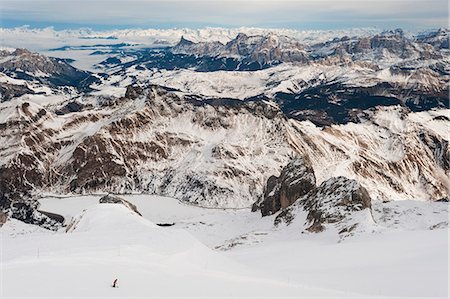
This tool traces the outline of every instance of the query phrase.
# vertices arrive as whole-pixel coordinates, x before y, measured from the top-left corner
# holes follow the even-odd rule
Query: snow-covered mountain
[[[207,96],[246,99],[262,98],[276,101],[285,113],[300,120],[310,120],[317,124],[324,124],[348,122],[363,110],[380,105],[404,105],[414,111],[422,111],[437,107],[448,107],[448,88],[450,69],[449,50],[444,48],[436,48],[418,37],[408,35],[400,30],[384,32],[366,37],[343,37],[313,44],[302,44],[291,37],[272,35],[249,36],[242,34],[225,44],[218,42],[192,42],[182,37],[181,41],[172,48],[113,53],[113,58],[108,58],[97,66],[102,70],[107,71],[113,76],[99,85],[98,89],[104,89],[104,85],[125,87],[128,83],[147,84],[158,84],[185,92]]]
[[[13,51],[4,50],[0,51],[0,70],[2,74],[14,79],[31,81],[36,80],[38,83],[52,87],[75,87],[81,89],[90,87],[88,86],[95,82],[96,78],[91,76],[89,72],[79,70],[70,65],[68,61],[62,59],[52,58],[36,53],[31,52],[26,49],[17,49]]]
[[[31,52],[26,49],[19,49],[11,50],[0,50],[0,101],[8,101],[24,95],[31,95],[47,97],[52,95],[63,97],[72,96],[80,92],[85,92],[90,90],[89,85],[100,81],[98,77],[86,71],[82,71],[72,66],[69,60],[48,57],[39,53]]]
[[[91,51],[92,56],[106,57],[94,72],[80,71],[70,65],[71,61],[22,50],[3,50],[1,63],[2,103],[0,107],[1,143],[0,187],[3,207],[24,218],[35,218],[35,204],[17,205],[41,193],[139,192],[161,194],[206,207],[245,208],[268,199],[264,196],[269,176],[278,176],[294,156],[303,156],[309,160],[318,186],[331,178],[343,176],[364,186],[372,200],[388,201],[402,199],[438,200],[448,196],[449,155],[446,128],[448,124],[448,92],[449,72],[448,49],[434,46],[431,40],[399,31],[369,32],[325,40],[301,39],[291,32],[263,31],[256,35],[241,33],[227,40],[216,40],[204,32],[205,40],[191,41],[184,37],[173,47],[144,49],[118,43],[117,36],[96,36],[90,31],[71,32],[71,37],[88,37],[89,46],[66,46],[59,52]],[[297,200],[297,194],[271,213],[287,207]],[[113,41],[109,46],[98,42],[97,37]],[[41,34],[27,29],[15,29],[28,34]],[[446,31],[441,30],[434,35],[443,35]]]
[[[179,43],[172,48],[172,52],[176,54],[186,54],[199,56],[224,57],[235,57],[241,60],[258,63],[262,66],[282,62],[308,62],[308,54],[305,50],[305,47],[295,39],[273,34],[262,36],[250,36],[240,33],[232,40],[225,44],[218,42],[206,42],[196,43],[189,41],[182,37]]]
[[[100,43],[115,43],[119,42],[140,43],[147,45],[163,44],[175,45],[183,36],[187,39],[194,42],[204,42],[217,41],[223,44],[228,42],[234,38],[240,33],[248,35],[264,35],[272,33],[279,35],[289,36],[297,39],[304,43],[314,43],[320,41],[326,41],[335,37],[352,36],[369,36],[380,32],[380,30],[375,28],[356,28],[345,30],[303,30],[281,29],[249,28],[245,27],[237,28],[212,28],[190,29],[186,28],[172,29],[132,29],[101,31],[96,31],[91,29],[85,28],[73,30],[56,30],[51,27],[40,29],[23,26],[15,28],[0,28],[0,34],[2,35],[3,47],[16,47],[28,48],[32,50],[44,50],[69,45],[74,45],[87,44],[94,45]]]
[[[65,104],[45,107],[23,99],[2,103],[2,148],[1,185],[5,195],[42,192],[144,192],[162,194],[204,206],[217,207],[248,207],[261,195],[268,176],[277,174],[293,155],[301,154],[310,157],[319,184],[332,176],[342,175],[359,180],[367,189],[375,200],[411,199],[436,200],[448,196],[448,180],[449,162],[446,128],[448,124],[448,110],[412,113],[401,107],[378,108],[366,111],[366,120],[357,124],[335,125],[322,129],[309,122],[301,122],[287,118],[274,102],[244,102],[236,100],[206,99],[185,95],[156,86],[146,88],[130,87],[124,97],[109,99],[86,98],[75,112],[63,109]]]
[[[400,30],[386,31],[362,29],[329,32],[261,29],[254,28],[91,31],[18,28],[0,30],[7,47],[0,50],[0,237],[3,241],[1,270],[4,296],[149,297],[203,296],[210,297],[359,297],[448,296],[448,204],[450,188],[449,109],[450,55],[446,28],[414,35]],[[17,48],[28,43],[33,51]],[[119,289],[109,286],[117,278]]]

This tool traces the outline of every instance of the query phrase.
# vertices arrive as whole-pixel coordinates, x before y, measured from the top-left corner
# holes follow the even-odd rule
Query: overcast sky
[[[413,30],[442,27],[448,27],[448,0],[442,0],[315,0],[267,1],[251,0],[244,1],[226,0],[190,1],[192,0],[164,1],[142,0],[112,1],[101,0],[0,0],[0,13],[1,27],[13,27],[27,25],[34,27],[45,27],[52,26],[58,29],[89,27],[94,29],[135,28],[167,28],[178,27],[199,28],[207,26],[234,27],[249,26],[256,27],[306,29],[334,29],[360,27],[377,27],[385,29],[398,27]]]

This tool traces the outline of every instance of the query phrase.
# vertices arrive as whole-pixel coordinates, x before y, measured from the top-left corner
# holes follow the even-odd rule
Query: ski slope
[[[39,297],[45,298],[69,296],[79,298],[108,297],[137,297],[154,298],[159,297],[252,298],[322,297],[331,298],[356,297],[447,297],[448,277],[448,204],[401,201],[384,205],[390,212],[380,213],[376,203],[373,215],[379,224],[371,231],[340,241],[335,231],[329,230],[319,234],[303,234],[297,225],[273,227],[273,217],[264,217],[246,210],[205,209],[184,204],[172,198],[146,195],[126,195],[126,199],[135,204],[143,217],[137,215],[121,205],[98,204],[99,195],[72,197],[49,197],[41,199],[41,209],[64,215],[67,223],[73,223],[67,231],[51,232],[13,220],[6,223],[1,229],[3,250],[2,269],[3,294],[5,298],[16,296],[32,298]],[[118,277],[119,289],[114,289],[109,285]],[[170,227],[158,227],[155,223],[175,223]]]
[[[208,248],[184,230],[160,228],[150,221],[139,216],[122,205],[112,204],[98,204],[87,209],[75,218],[75,224],[66,232],[27,231],[24,226],[31,227],[12,220],[2,227],[3,254],[2,259],[2,298],[18,297],[35,298],[52,298],[71,297],[76,298],[119,297],[123,298],[138,297],[147,298],[172,297],[258,297],[273,298],[280,295],[293,296],[338,296],[338,292],[289,283],[254,271]],[[112,288],[111,283],[116,277],[120,288]],[[21,235],[13,235],[18,226],[22,226]]]

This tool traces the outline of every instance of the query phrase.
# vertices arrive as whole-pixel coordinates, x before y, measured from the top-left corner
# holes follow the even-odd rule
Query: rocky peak
[[[307,56],[303,46],[297,41],[291,38],[274,34],[249,36],[243,33],[239,33],[235,38],[224,45],[217,41],[196,43],[182,39],[177,45],[172,48],[172,52],[176,54],[203,55],[203,56],[227,58],[236,58],[250,62],[256,62],[262,65],[283,62],[304,62]]]
[[[390,30],[386,30],[381,33],[381,35],[386,36],[395,36],[404,37],[405,35],[405,34],[404,30],[400,28],[395,28],[397,29]]]
[[[182,36],[178,44],[176,45],[179,46],[185,46],[194,44],[195,43],[185,38],[183,37],[185,36]]]
[[[318,233],[325,230],[327,224],[335,225],[339,229],[339,233],[349,233],[357,227],[358,223],[349,223],[348,221],[353,213],[367,209],[371,210],[371,199],[366,189],[355,180],[340,176],[331,178],[323,182],[319,187],[315,188],[305,195],[301,197],[292,205],[281,212],[276,218],[274,223],[277,225],[284,221],[287,224],[291,224],[297,216],[298,210],[302,210],[307,213],[306,220],[306,231]]]
[[[183,54],[201,56],[207,56],[214,57],[220,54],[221,49],[223,46],[223,44],[217,41],[207,42],[202,42],[196,43],[186,39],[182,37],[177,45],[176,45],[171,49],[172,53],[179,54]]]
[[[15,56],[26,55],[30,55],[33,53],[28,50],[24,48],[18,48],[11,54]]]
[[[315,188],[316,180],[310,161],[305,156],[298,156],[291,161],[288,165],[283,168],[279,177],[271,176],[268,180],[264,192],[262,200],[259,207],[263,216],[271,215],[291,205],[300,197],[308,193]]]

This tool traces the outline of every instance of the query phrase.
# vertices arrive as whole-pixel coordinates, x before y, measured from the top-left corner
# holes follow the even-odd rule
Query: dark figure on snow
[[[118,287],[117,283],[118,279],[116,278],[113,282],[112,287],[114,288]]]

